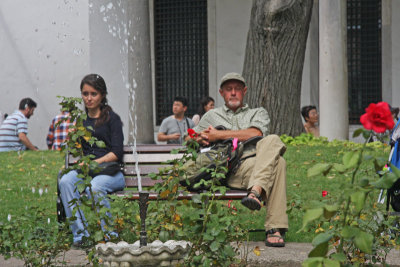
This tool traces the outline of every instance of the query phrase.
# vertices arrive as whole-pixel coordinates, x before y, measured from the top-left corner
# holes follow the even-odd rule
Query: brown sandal
[[[271,247],[285,247],[284,234],[282,235],[278,235],[274,234],[277,232],[281,232],[278,230],[273,228],[267,231],[266,232],[266,240],[265,242],[266,246]],[[272,237],[279,237],[278,242],[272,242],[274,243],[267,241],[269,240],[267,239]],[[284,242],[279,242],[282,240]]]
[[[250,209],[251,210],[260,210],[261,208],[262,197],[261,196],[257,191],[253,190],[252,190],[247,194],[248,195],[241,200],[241,204]],[[249,197],[250,194],[253,194],[259,201],[259,203],[256,199],[252,198]]]

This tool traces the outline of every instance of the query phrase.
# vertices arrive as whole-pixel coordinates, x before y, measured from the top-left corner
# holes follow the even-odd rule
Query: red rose
[[[198,136],[198,132],[197,134],[193,129],[190,128],[186,131],[188,131],[188,136],[189,134],[190,138],[196,138]]]
[[[380,102],[376,104],[372,103],[365,109],[366,113],[361,116],[360,121],[363,125],[366,130],[372,130],[377,133],[384,133],[387,129],[390,130],[394,127],[394,123],[389,106],[386,102]]]
[[[323,197],[327,196],[328,192],[324,190],[322,192],[322,197]]]

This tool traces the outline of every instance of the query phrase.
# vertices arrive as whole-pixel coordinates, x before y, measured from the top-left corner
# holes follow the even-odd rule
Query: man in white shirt
[[[3,122],[0,127],[0,152],[9,151],[28,150],[39,150],[31,142],[27,136],[28,130],[27,124],[27,120],[33,115],[34,111],[37,106],[36,102],[29,98],[25,98],[20,101],[19,110],[17,110],[12,114],[7,117]]]

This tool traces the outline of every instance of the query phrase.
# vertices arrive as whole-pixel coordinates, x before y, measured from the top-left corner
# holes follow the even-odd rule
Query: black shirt
[[[86,142],[82,142],[83,151],[85,155],[91,154],[95,156],[94,160],[102,157],[110,152],[112,152],[118,157],[118,161],[122,162],[123,152],[123,143],[124,139],[122,129],[122,122],[120,118],[117,114],[110,110],[109,119],[100,126],[96,127],[94,125],[97,119],[88,117],[83,123],[86,128],[90,125],[93,129],[92,134],[92,136],[98,138],[96,139],[105,143],[106,147],[102,148],[98,147],[94,142],[93,146]]]

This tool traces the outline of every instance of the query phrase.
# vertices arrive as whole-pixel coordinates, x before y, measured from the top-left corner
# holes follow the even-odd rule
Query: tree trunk
[[[306,43],[313,4],[313,0],[254,0],[252,10],[243,71],[243,75],[246,80],[248,89],[245,101],[252,107],[264,107],[268,112],[271,119],[270,132],[278,135],[285,134],[296,136],[304,131],[301,118],[300,109],[301,83]]]

